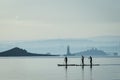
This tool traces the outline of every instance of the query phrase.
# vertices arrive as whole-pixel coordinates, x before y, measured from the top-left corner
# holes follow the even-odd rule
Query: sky
[[[97,36],[112,35],[112,36],[115,35],[120,36],[120,0],[0,0],[0,40],[30,40],[49,39],[56,39],[70,38],[85,38]]]

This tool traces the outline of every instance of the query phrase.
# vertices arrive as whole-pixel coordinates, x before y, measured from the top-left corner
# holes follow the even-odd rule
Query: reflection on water
[[[67,70],[67,65],[65,68],[65,80],[68,80],[67,75],[68,77]]]
[[[64,66],[58,67],[57,64],[65,62],[63,60],[63,58],[26,58],[28,57],[22,58],[14,58],[10,57],[12,58],[0,58],[0,80],[120,80],[120,58],[95,58],[94,60],[94,64],[100,64],[100,66],[70,66],[66,67]],[[80,58],[70,58],[69,61],[70,64],[75,63],[75,64],[79,64],[80,62]],[[87,65],[87,60],[86,63]]]
[[[82,66],[82,80],[84,80],[84,66]]]
[[[93,80],[92,70],[92,66],[90,66],[90,80]]]
[[[82,74],[82,80],[86,79],[85,78],[84,66],[82,66],[82,72],[81,70]],[[93,77],[92,72],[92,66],[90,66],[90,80],[93,80],[92,75]],[[86,75],[86,77],[87,77],[87,76]]]
[[[80,79],[80,77],[82,78],[82,80],[86,80],[87,77],[91,77],[88,79],[87,80],[93,80],[93,71],[92,71],[92,66],[89,67],[87,66],[87,68],[89,68],[89,71],[88,72],[90,72],[90,73],[88,73],[89,75],[86,76],[85,74],[88,74],[86,73],[85,68],[84,66],[80,66],[81,68],[80,72],[81,72],[81,76],[79,76],[79,79]],[[68,78],[70,77],[70,75],[68,75],[69,72],[68,72],[68,67],[66,66],[64,67],[64,70],[65,70],[65,80],[69,80]],[[80,74],[79,75],[80,75]]]

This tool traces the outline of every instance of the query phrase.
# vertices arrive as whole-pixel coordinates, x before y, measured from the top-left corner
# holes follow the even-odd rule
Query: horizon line
[[[72,39],[70,40],[79,39],[84,39],[82,40],[91,38],[104,37],[120,37],[120,35],[102,35],[100,36],[85,37],[83,38],[84,37],[74,38],[47,38],[35,39],[15,39],[11,40],[13,39],[9,40],[0,40],[0,42],[5,42],[9,41],[7,42],[12,41],[32,41],[43,40],[41,41],[50,40],[61,40],[68,39],[66,40]]]

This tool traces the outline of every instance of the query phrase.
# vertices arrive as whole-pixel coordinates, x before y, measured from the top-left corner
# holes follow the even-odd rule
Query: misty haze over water
[[[70,49],[71,53],[74,53],[83,51],[94,48],[98,48],[97,49],[105,51],[108,54],[113,55],[113,53],[118,53],[120,56],[120,37],[118,36],[104,36],[100,37],[96,37],[84,39],[57,39],[41,40],[25,41],[12,41],[0,42],[0,50],[1,52],[12,48],[15,47],[19,47],[25,49],[30,52],[36,53],[40,54],[39,53],[47,54],[46,53],[56,54],[60,54],[61,55],[66,54],[66,50],[68,45],[70,46]]]

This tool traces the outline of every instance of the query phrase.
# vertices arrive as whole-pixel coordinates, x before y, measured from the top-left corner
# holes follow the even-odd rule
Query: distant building
[[[71,47],[67,46],[67,55],[71,55],[70,48]]]

